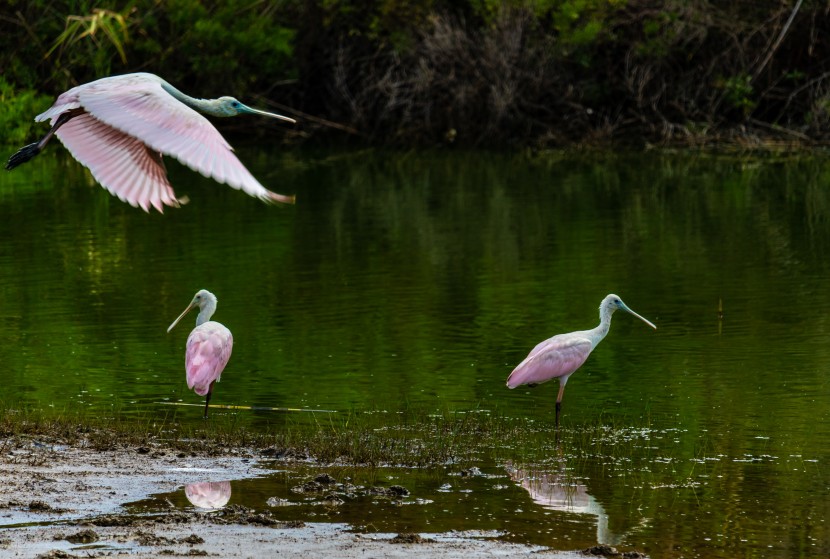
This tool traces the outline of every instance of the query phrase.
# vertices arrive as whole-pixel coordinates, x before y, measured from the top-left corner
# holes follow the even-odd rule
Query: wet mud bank
[[[123,505],[209,478],[242,479],[265,475],[271,471],[254,450],[236,450],[221,457],[190,455],[161,448],[136,447],[103,451],[69,446],[50,445],[28,440],[5,441],[5,450],[0,457],[0,482],[3,488],[0,503],[0,557],[78,557],[117,556],[142,557],[179,556],[263,557],[278,553],[311,557],[419,557],[458,558],[527,556],[557,558],[586,557],[581,551],[564,552],[498,540],[496,532],[459,532],[436,534],[355,533],[348,524],[291,522],[277,520],[267,513],[260,513],[239,505],[224,506],[211,512],[185,511],[171,507],[171,512],[141,516],[128,513]]]

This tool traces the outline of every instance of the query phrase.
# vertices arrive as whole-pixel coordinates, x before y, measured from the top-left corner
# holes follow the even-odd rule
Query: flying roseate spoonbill
[[[196,293],[190,304],[168,328],[167,333],[194,307],[198,307],[199,311],[196,321],[196,326],[188,337],[186,348],[186,376],[188,388],[193,389],[196,394],[206,397],[204,417],[208,418],[208,409],[213,389],[214,383],[219,381],[222,373],[228,362],[232,352],[233,338],[230,330],[220,323],[209,320],[217,308],[217,300],[214,294],[203,289]]]
[[[236,157],[231,146],[208,120],[195,111],[218,117],[229,117],[241,114],[256,114],[295,123],[292,118],[250,108],[230,96],[208,100],[189,97],[159,77],[148,73],[135,73],[104,78],[75,87],[60,95],[52,107],[35,118],[36,123],[49,120],[52,127],[42,139],[22,148],[9,158],[5,169],[10,170],[36,156],[55,134],[75,158],[90,170],[93,176],[103,187],[123,201],[148,211],[151,205],[162,213],[164,205],[176,207],[187,200],[177,198],[167,178],[162,156],[168,155],[201,174],[267,202],[294,203],[294,197],[271,192],[261,185]]]
[[[510,374],[506,383],[508,388],[512,389],[526,384],[532,387],[559,377],[559,390],[556,402],[555,426],[558,428],[564,389],[569,377],[584,363],[592,351],[603,339],[609,331],[612,314],[618,309],[625,311],[640,319],[656,330],[655,325],[629,308],[617,295],[609,294],[603,299],[599,308],[600,324],[591,330],[579,331],[557,335],[538,344],[529,354]]]

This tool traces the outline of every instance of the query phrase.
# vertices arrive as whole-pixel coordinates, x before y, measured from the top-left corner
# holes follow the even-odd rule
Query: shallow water
[[[62,411],[70,407],[143,418],[174,412],[176,421],[201,421],[199,407],[171,407],[170,403],[200,404],[183,382],[184,343],[195,316],[164,333],[198,288],[208,288],[220,298],[216,319],[233,330],[235,351],[212,400],[218,404],[362,411],[481,409],[550,425],[556,385],[506,390],[503,380],[535,344],[553,334],[595,326],[601,297],[613,291],[659,328],[655,331],[622,312],[615,315],[610,334],[568,385],[563,406],[565,429],[606,422],[614,426],[607,442],[596,432],[588,442],[599,450],[589,459],[568,459],[573,449],[510,457],[510,440],[467,481],[471,493],[439,492],[441,484],[459,482],[455,471],[365,473],[400,477],[413,495],[432,504],[339,506],[336,519],[364,526],[368,509],[385,511],[370,521],[426,531],[452,528],[504,530],[506,538],[569,549],[597,540],[599,515],[548,509],[506,474],[512,458],[542,481],[562,471],[607,515],[608,529],[620,545],[671,557],[823,557],[829,555],[830,456],[830,320],[830,191],[825,157],[757,158],[693,155],[595,154],[530,157],[482,153],[280,153],[239,146],[240,157],[268,187],[298,196],[296,207],[270,207],[170,162],[171,182],[190,205],[148,215],[111,197],[56,145],[30,164],[0,175],[0,355],[5,402]],[[234,482],[234,500],[264,508],[263,496],[284,496],[294,474],[277,474],[266,480]],[[277,413],[215,410],[213,414],[236,414],[254,428],[268,428],[284,420]],[[303,505],[279,514],[308,516],[316,505]]]

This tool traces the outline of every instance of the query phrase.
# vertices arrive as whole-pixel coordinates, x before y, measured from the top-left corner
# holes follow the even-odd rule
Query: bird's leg
[[[42,139],[37,142],[24,146],[9,158],[8,162],[5,166],[6,170],[11,170],[20,165],[30,160],[40,153],[43,148],[54,135],[59,128],[71,119],[83,113],[83,108],[73,109],[61,114],[55,123]]]
[[[558,433],[559,426],[559,419],[561,411],[561,404],[565,387],[565,382],[568,380],[565,377],[564,382],[560,378],[559,390],[555,406],[556,413],[555,414],[555,428]]]
[[[204,419],[208,419],[208,414],[209,402],[211,398],[212,394],[213,387],[215,383],[215,381],[210,384],[208,392],[206,396],[205,410],[204,415]]]
[[[208,419],[208,414],[209,402],[211,398],[212,394],[212,391],[209,391],[206,396],[205,410],[204,413],[204,419]]]

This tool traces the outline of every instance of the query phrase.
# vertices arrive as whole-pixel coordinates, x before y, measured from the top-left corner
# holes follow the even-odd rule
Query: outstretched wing
[[[145,194],[131,185],[135,183],[146,184],[154,179],[158,171],[165,173],[158,154],[168,155],[201,174],[268,202],[293,202],[293,197],[276,194],[264,188],[235,156],[232,148],[216,129],[204,116],[177,100],[163,89],[161,78],[148,74],[132,74],[101,79],[72,89],[59,97],[54,107],[39,116],[38,120],[58,118],[60,108],[81,107],[104,126],[91,126],[89,119],[75,118],[58,130],[57,135],[81,163],[90,168],[96,178],[108,190],[123,199],[144,208],[154,204],[152,191]],[[92,142],[99,146],[114,141],[118,143],[106,152],[109,157],[89,157],[82,143]],[[165,178],[166,195],[158,198],[163,204],[178,205]],[[147,148],[144,153],[132,144],[145,144]],[[89,129],[84,135],[78,129],[83,125]],[[68,132],[64,130],[75,122]],[[132,187],[134,192],[126,194]]]
[[[56,134],[74,158],[90,169],[93,176],[103,187],[123,201],[148,211],[151,205],[162,213],[164,205],[175,207],[181,205],[168,181],[160,153],[151,151],[143,142],[108,125],[86,112],[70,120],[57,130]]]
[[[539,384],[555,378],[569,376],[585,362],[593,348],[590,340],[580,335],[565,334],[559,335],[539,343],[521,363],[512,371],[507,380],[507,386],[512,389],[524,384]]]

